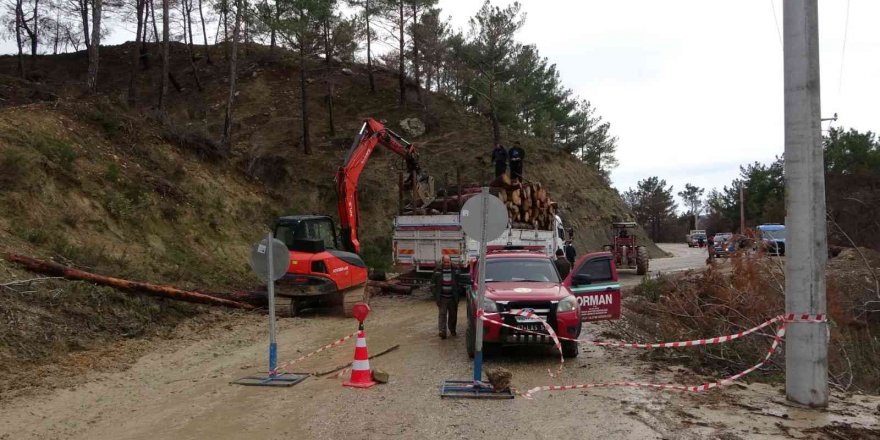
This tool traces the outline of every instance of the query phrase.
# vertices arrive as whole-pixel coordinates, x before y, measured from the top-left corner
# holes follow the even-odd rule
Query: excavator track
[[[349,289],[341,293],[342,297],[343,312],[345,317],[353,317],[353,309],[354,305],[361,302],[365,303],[369,303],[369,295],[366,284],[362,284],[362,285]]]

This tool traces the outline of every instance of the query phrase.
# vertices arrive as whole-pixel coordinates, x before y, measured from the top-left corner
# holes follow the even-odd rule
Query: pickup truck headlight
[[[577,301],[575,297],[570,295],[561,300],[558,304],[557,309],[558,312],[567,312],[571,311],[576,310],[577,306]]]
[[[498,311],[497,306],[495,302],[489,299],[484,297],[482,307],[485,313],[495,313]]]

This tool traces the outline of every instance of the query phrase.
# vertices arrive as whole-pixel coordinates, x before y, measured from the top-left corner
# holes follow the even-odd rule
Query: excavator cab
[[[333,221],[329,216],[309,215],[280,217],[277,221],[275,228],[275,237],[285,243],[289,250],[311,253],[317,253],[329,249],[339,249],[335,226]]]

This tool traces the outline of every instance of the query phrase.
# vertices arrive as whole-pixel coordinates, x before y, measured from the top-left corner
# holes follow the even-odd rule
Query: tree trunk
[[[23,0],[16,0],[15,13],[15,29],[17,48],[18,52],[17,53],[18,68],[20,77],[24,79],[25,75],[23,53],[23,45],[21,32],[23,19],[23,8],[22,6]]]
[[[198,6],[200,19],[201,23],[201,27],[203,31],[203,35],[205,50],[206,60],[207,64],[212,65],[213,63],[210,56],[210,51],[207,38],[206,25],[204,17],[202,4],[202,0],[198,0]]]
[[[60,38],[60,28],[59,24],[60,14],[60,8],[57,8],[56,11],[55,30],[55,34],[53,44],[53,55],[57,55],[58,51],[58,46]]]
[[[333,97],[334,90],[331,78],[331,52],[332,52],[330,40],[330,21],[328,17],[324,21],[323,28],[325,52],[325,79],[327,90],[326,98],[328,113],[328,129],[331,137],[335,136],[335,130],[333,114],[334,96]]]
[[[202,92],[203,88],[200,81],[195,61],[193,45],[192,18],[191,19],[192,5],[192,0],[184,0],[184,14],[185,12],[184,21],[189,38],[189,43],[187,46],[187,54],[198,92]]]
[[[367,68],[370,91],[371,95],[376,93],[373,70],[372,68],[371,49],[371,41],[370,18],[370,0],[365,0],[365,14],[367,38]]]
[[[404,27],[405,23],[404,16],[404,7],[403,0],[398,0],[399,8],[399,106],[402,107],[405,105],[405,81],[404,48]]]
[[[18,264],[33,272],[60,277],[67,279],[84,281],[99,285],[111,286],[118,289],[142,293],[147,295],[189,302],[222,306],[247,310],[253,310],[257,308],[253,305],[223,298],[197,291],[189,291],[166,285],[160,285],[123,279],[100,275],[65,266],[54,262],[35,259],[21,255],[9,254],[4,257],[9,262]]]
[[[155,42],[160,44],[160,40],[158,31],[156,18],[155,11],[155,7],[154,0],[147,0],[150,1],[150,5],[152,20],[152,24]]]
[[[413,15],[412,22],[413,61],[413,69],[418,103],[422,105],[422,97],[420,83],[419,47],[419,40],[417,28],[418,28],[418,14],[417,1],[412,1],[412,11]]]
[[[88,17],[89,13],[88,8],[90,0],[79,0],[80,13],[83,27],[84,43],[87,50],[91,44],[91,37],[89,29],[89,19]]]
[[[240,4],[236,9],[233,33],[233,38],[230,57],[229,68],[229,90],[226,108],[223,134],[221,144],[224,153],[228,153],[231,148],[230,144],[231,140],[231,131],[233,112],[233,107],[236,90],[238,41],[240,32],[241,11]]]
[[[501,140],[500,126],[495,108],[494,95],[494,81],[490,81],[489,84],[490,118],[492,126],[493,144],[499,144]]]
[[[168,87],[170,67],[170,57],[169,12],[169,0],[162,0],[163,20],[162,58],[163,62],[162,67],[161,87],[160,91],[159,108],[161,112],[165,112],[168,91]]]
[[[127,102],[129,106],[134,106],[136,103],[136,93],[135,80],[141,53],[140,47],[142,42],[141,38],[142,29],[144,25],[143,21],[144,15],[145,0],[136,0],[136,10],[137,30],[135,36],[135,48],[132,52],[132,62],[130,72],[130,77],[127,96]]]
[[[33,19],[33,31],[31,37],[31,69],[33,69],[35,65],[38,47],[39,35],[38,37],[39,27],[39,22],[38,11],[39,0],[34,0]]]
[[[309,129],[309,117],[307,105],[307,93],[306,70],[304,42],[300,41],[300,52],[301,88],[301,99],[302,121],[302,130],[304,154],[311,154],[310,136]]]
[[[87,84],[88,89],[91,94],[97,94],[99,59],[99,51],[101,35],[102,0],[93,0],[92,23],[92,33],[91,44],[89,48],[89,62]]]

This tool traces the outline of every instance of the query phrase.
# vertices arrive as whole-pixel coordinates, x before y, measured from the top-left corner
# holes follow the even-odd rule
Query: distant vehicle
[[[488,350],[506,345],[553,345],[553,341],[539,320],[526,317],[501,313],[522,310],[529,310],[549,323],[557,335],[575,339],[580,335],[582,322],[588,322],[620,318],[620,288],[612,255],[606,252],[588,254],[579,259],[568,277],[561,279],[551,258],[539,251],[529,251],[521,249],[491,251],[486,257],[486,290],[483,305],[476,304],[477,296],[478,264],[471,264],[467,294],[468,324],[466,334],[466,348],[469,356],[474,356],[476,325],[482,325],[476,312],[481,308],[489,319],[504,322],[523,331],[497,326],[484,326],[484,346]],[[578,345],[576,341],[562,341],[563,355],[568,358],[578,356]]]
[[[779,224],[763,224],[756,228],[758,234],[756,247],[761,250],[771,255],[785,256],[786,247],[786,234],[785,225]]]
[[[691,230],[686,236],[686,242],[689,247],[702,247],[703,243],[708,245],[706,231],[704,230]],[[702,244],[700,243],[702,239]]]
[[[647,273],[649,268],[649,258],[646,246],[638,245],[635,233],[638,224],[632,222],[614,222],[612,225],[612,243],[608,245],[603,246],[603,251],[611,252],[615,259],[616,266],[623,269],[635,269],[638,275],[643,275]]]
[[[733,241],[733,234],[728,232],[716,233],[714,236],[712,245],[714,249],[714,253],[716,257],[725,257],[736,250],[736,244],[734,239]]]

